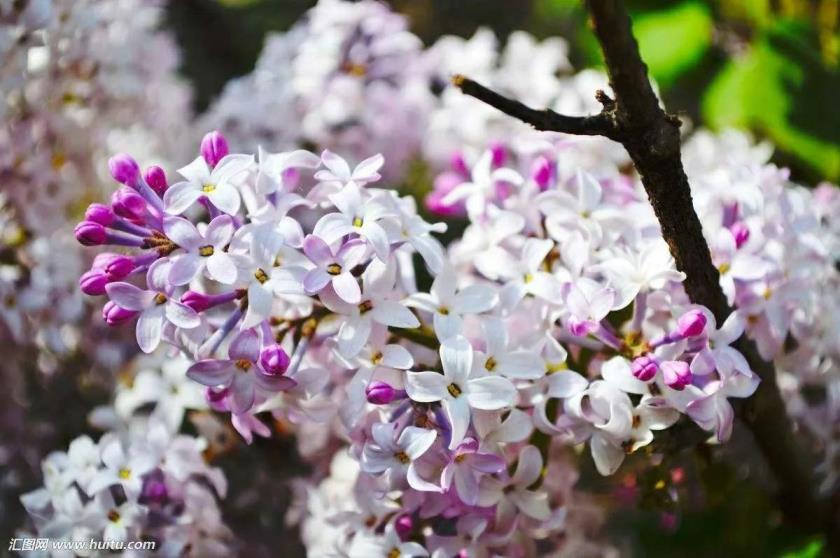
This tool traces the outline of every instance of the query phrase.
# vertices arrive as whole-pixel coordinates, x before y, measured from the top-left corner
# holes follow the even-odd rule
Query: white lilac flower
[[[224,251],[234,235],[234,224],[232,218],[227,215],[219,215],[209,223],[202,235],[190,221],[179,217],[169,216],[164,219],[164,231],[168,237],[187,253],[173,256],[169,279],[175,285],[184,285],[189,283],[206,269],[211,279],[227,285],[233,284],[237,276],[237,270],[234,260]]]
[[[191,164],[177,171],[187,180],[174,184],[166,190],[163,201],[167,213],[177,215],[184,212],[203,196],[207,198],[216,208],[228,214],[236,214],[241,206],[241,198],[237,186],[236,180],[254,164],[253,156],[232,154],[226,156],[212,168],[202,156],[197,157]]]
[[[476,284],[467,286],[462,289],[457,290],[455,271],[449,266],[445,266],[436,278],[432,285],[429,293],[416,293],[406,298],[406,304],[432,313],[435,333],[442,340],[458,335],[462,332],[463,324],[463,316],[469,314],[478,314],[492,309],[498,301],[498,296],[494,289],[488,285]]]
[[[151,265],[146,278],[149,289],[144,290],[125,282],[109,283],[106,288],[109,297],[118,306],[128,311],[138,313],[136,335],[138,344],[143,351],[149,353],[155,349],[160,342],[165,322],[170,322],[176,327],[188,329],[197,327],[200,323],[200,319],[192,309],[172,298],[174,289],[169,280],[172,263],[166,259],[160,259]]]
[[[463,440],[471,421],[473,409],[488,410],[496,410],[512,405],[516,396],[516,390],[509,380],[496,376],[470,377],[473,361],[473,349],[467,340],[460,336],[442,340],[440,352],[443,374],[431,371],[417,372],[408,372],[406,378],[406,389],[410,398],[415,401],[426,403],[440,401],[447,414],[452,430],[449,448],[454,448]]]
[[[440,487],[422,478],[415,467],[414,462],[427,452],[434,442],[437,436],[437,431],[408,426],[400,432],[397,431],[397,423],[380,423],[373,425],[371,435],[373,439],[365,444],[361,461],[361,467],[363,471],[376,474],[387,472],[392,486],[399,486],[400,482],[407,481],[408,485],[417,490],[426,491],[439,491]]]

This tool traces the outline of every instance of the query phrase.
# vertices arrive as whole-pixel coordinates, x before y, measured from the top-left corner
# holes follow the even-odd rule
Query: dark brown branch
[[[461,89],[464,93],[474,97],[497,109],[526,123],[541,131],[553,131],[579,135],[598,135],[613,138],[616,134],[616,129],[610,116],[605,112],[594,115],[577,117],[562,115],[549,109],[533,109],[520,102],[504,96],[462,75],[455,75],[452,79],[453,84]]]
[[[652,88],[632,30],[630,18],[621,0],[587,0],[595,31],[603,51],[611,86],[615,94],[614,100],[599,90],[595,95],[604,108],[599,114],[585,117],[569,117],[547,110],[534,109],[499,94],[469,79],[458,76],[452,81],[465,92],[541,130],[583,135],[601,135],[621,143],[635,165],[678,269],[686,274],[684,287],[691,300],[710,309],[720,325],[732,311],[719,284],[719,273],[713,264],[698,216],[694,210],[689,183],[682,164],[678,118],[663,111]],[[788,520],[807,531],[832,533],[838,531],[837,519],[816,494],[812,454],[793,430],[779,391],[773,366],[760,358],[754,344],[743,336],[735,345],[745,356],[762,381],[755,395],[740,406],[739,413],[752,432],[778,482],[781,506]],[[697,429],[686,427],[684,438],[693,444],[697,439]],[[679,448],[682,440],[670,439],[665,445],[671,448]]]

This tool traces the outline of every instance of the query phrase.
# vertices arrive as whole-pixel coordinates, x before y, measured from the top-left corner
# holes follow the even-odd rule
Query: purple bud
[[[662,363],[661,368],[663,372],[663,377],[666,384],[674,390],[682,391],[691,381],[692,377],[688,363],[681,361],[667,361]]]
[[[366,393],[367,401],[376,405],[382,405],[390,403],[395,399],[397,392],[392,386],[384,382],[378,381],[371,381],[366,389]]]
[[[658,368],[658,364],[655,358],[646,355],[636,358],[631,365],[631,370],[634,376],[641,381],[646,382],[652,380],[656,375]]]
[[[694,309],[684,314],[678,319],[678,331],[683,338],[698,336],[704,332],[707,323],[707,319],[705,314],[699,310]]]
[[[158,166],[150,166],[145,173],[145,179],[147,183],[158,195],[162,196],[168,187],[167,179],[164,170]]]
[[[229,152],[227,141],[223,135],[217,131],[213,131],[206,134],[202,139],[200,149],[202,156],[210,167],[215,167],[221,159],[225,157]]]
[[[507,148],[504,143],[500,142],[493,142],[489,147],[491,154],[492,162],[492,166],[496,168],[502,166],[505,162],[507,158]]]
[[[139,312],[127,310],[117,305],[112,301],[108,301],[103,307],[102,314],[104,321],[110,326],[117,326],[135,317]]]
[[[750,231],[748,227],[742,222],[736,222],[731,226],[730,231],[734,238],[736,246],[739,249],[746,243],[750,236]]]
[[[136,184],[140,176],[140,171],[139,166],[135,160],[130,156],[126,154],[118,154],[109,159],[108,164],[111,175],[117,182],[130,186]]]
[[[411,516],[407,514],[400,515],[394,523],[395,530],[401,540],[406,541],[410,536],[414,526],[414,522]]]
[[[112,194],[111,200],[114,213],[122,217],[130,219],[138,219],[142,218],[146,210],[146,201],[136,192],[128,188],[120,188]]]
[[[108,206],[98,203],[91,203],[88,207],[85,213],[85,219],[108,227],[113,221],[114,217],[112,210]]]
[[[187,306],[196,312],[204,312],[212,306],[212,300],[210,296],[199,292],[188,290],[181,297],[180,302]]]
[[[462,177],[470,177],[470,171],[467,165],[464,157],[462,152],[458,151],[452,154],[450,161],[451,168]]]
[[[165,483],[160,480],[154,479],[150,479],[144,485],[141,497],[146,502],[153,502],[158,503],[162,502],[167,498],[168,492]]]
[[[553,171],[551,162],[545,157],[540,156],[536,159],[532,165],[531,174],[532,179],[535,181],[541,191],[545,191],[548,187],[552,177]]]
[[[290,362],[290,358],[283,348],[277,344],[273,344],[263,349],[260,356],[260,363],[264,371],[270,375],[282,375],[288,369]]]
[[[92,296],[99,296],[105,294],[105,288],[109,281],[108,276],[100,270],[93,269],[86,272],[79,278],[79,285],[82,292],[87,295]]]
[[[74,233],[76,238],[82,245],[91,246],[101,245],[105,243],[106,239],[106,230],[101,224],[91,221],[81,221],[75,228]]]
[[[104,270],[108,277],[112,281],[117,281],[126,277],[135,269],[135,266],[133,258],[127,256],[115,254],[104,267]]]

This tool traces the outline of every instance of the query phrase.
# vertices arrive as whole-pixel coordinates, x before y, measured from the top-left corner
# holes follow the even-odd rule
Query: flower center
[[[455,456],[454,461],[456,463],[462,463],[466,458],[466,454],[459,454]]]
[[[641,423],[641,417],[638,415],[633,415],[632,423],[632,427],[634,428],[638,428]]]
[[[261,268],[259,268],[255,271],[254,275],[255,279],[261,284],[263,284],[267,282],[269,278],[265,271]]]
[[[441,315],[445,315],[443,316],[449,315],[450,311],[448,307],[444,306],[440,306],[438,309],[438,311]]]
[[[497,365],[497,361],[494,357],[490,356],[486,361],[485,365],[485,369],[490,372],[494,371]]]
[[[326,267],[326,271],[331,275],[335,276],[339,275],[342,271],[342,266],[336,263],[332,263],[334,264],[331,264]]]
[[[398,548],[394,547],[388,552],[387,557],[388,558],[400,558],[401,554],[400,550]]]
[[[379,351],[376,351],[371,357],[371,362],[375,365],[377,365],[381,363],[384,357],[383,353]]]
[[[365,314],[373,308],[373,304],[370,300],[366,300],[359,304],[358,308],[361,314]]]
[[[248,372],[252,365],[252,362],[246,359],[240,359],[236,361],[235,366],[241,370],[243,372]]]
[[[214,253],[214,247],[211,245],[207,245],[199,248],[199,255],[203,257],[208,257],[213,255]]]
[[[364,64],[358,63],[346,62],[343,67],[344,71],[348,74],[357,77],[364,77],[367,72],[367,68]]]
[[[216,190],[216,185],[211,183],[206,183],[202,185],[202,191],[205,193],[210,193]]]
[[[120,516],[119,512],[115,509],[111,509],[108,513],[107,516],[108,520],[112,522],[112,523],[116,523],[120,520]]]
[[[551,374],[562,371],[567,370],[567,366],[565,362],[546,362],[545,371],[546,369],[546,374]]]
[[[355,217],[352,222],[352,225],[357,228],[362,227],[364,222],[362,218],[360,217]]]
[[[162,305],[166,303],[167,302],[167,298],[165,294],[158,292],[153,299],[156,305]]]
[[[526,285],[527,284],[533,281],[534,278],[533,274],[529,273],[525,273],[523,277],[523,281]]]
[[[407,464],[411,461],[410,460],[409,456],[403,451],[401,451],[396,453],[395,452],[394,456],[396,460],[403,464]]]
[[[462,393],[462,389],[456,384],[452,383],[447,386],[447,390],[452,397],[455,398],[459,397]]]
[[[118,475],[120,479],[125,480],[129,479],[131,476],[131,470],[128,468],[122,468],[118,470]]]
[[[721,275],[725,274],[731,269],[731,265],[728,263],[723,263],[718,266],[718,270]]]

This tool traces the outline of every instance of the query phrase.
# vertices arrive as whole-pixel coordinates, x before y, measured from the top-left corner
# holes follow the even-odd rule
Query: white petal
[[[485,410],[497,410],[513,404],[517,394],[516,389],[510,381],[501,377],[490,376],[468,380],[468,386],[467,395],[470,405],[475,408]]]
[[[405,383],[406,390],[410,398],[415,401],[425,403],[430,402],[439,401],[447,396],[447,381],[444,376],[435,372],[427,371],[425,372],[407,372]]]

